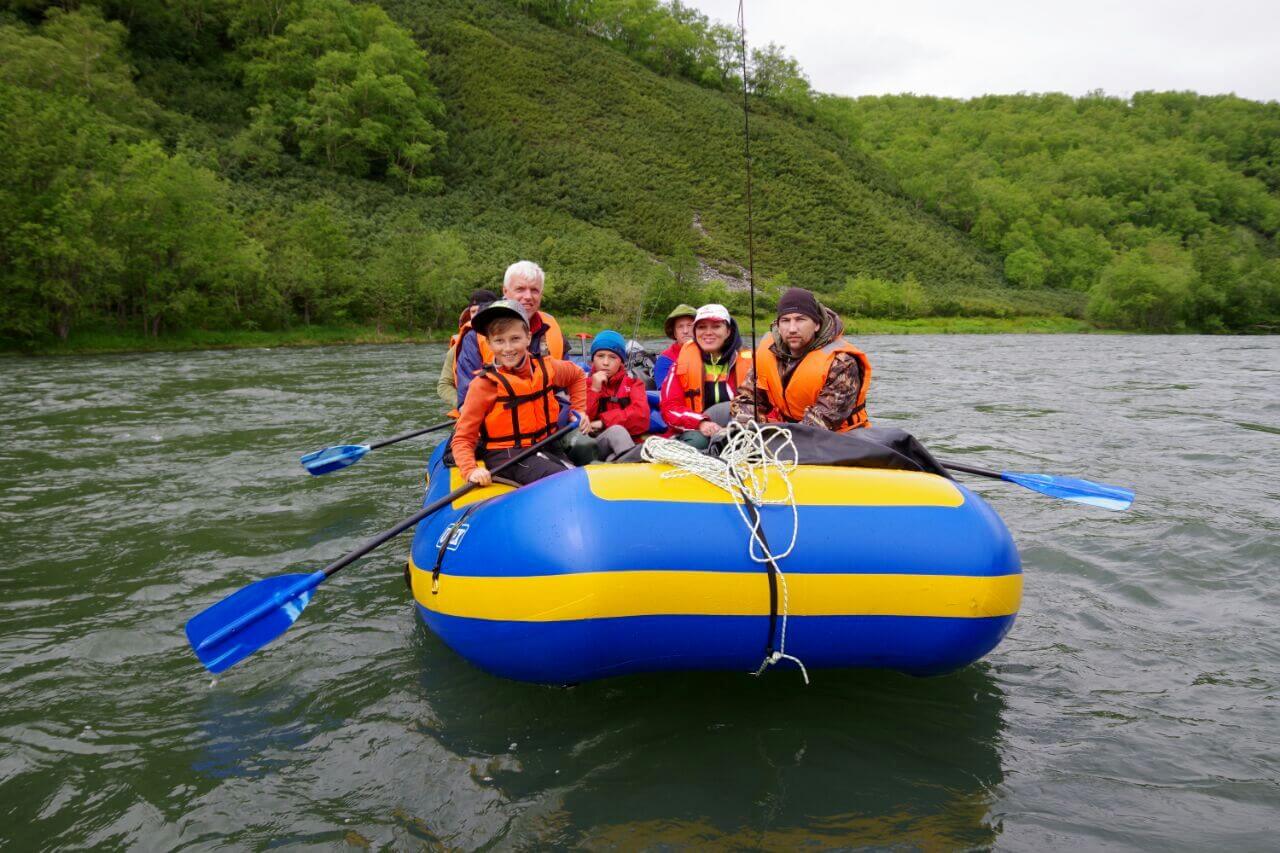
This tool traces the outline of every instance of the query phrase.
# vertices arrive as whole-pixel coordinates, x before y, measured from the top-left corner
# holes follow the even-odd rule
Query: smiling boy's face
[[[496,320],[489,324],[486,336],[498,367],[512,369],[521,364],[528,352],[531,336],[526,325],[519,320],[513,318]]]
[[[622,360],[615,352],[604,350],[599,350],[592,357],[592,366],[594,371],[604,371],[611,379],[622,368]]]

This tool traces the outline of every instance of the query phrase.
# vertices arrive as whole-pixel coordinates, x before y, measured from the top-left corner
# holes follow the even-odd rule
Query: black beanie
[[[778,318],[791,313],[800,313],[812,319],[820,325],[823,319],[821,306],[814,295],[809,291],[802,288],[792,287],[785,291],[781,296],[778,303],[777,314]]]
[[[498,296],[493,291],[486,289],[480,289],[472,292],[468,305],[481,307],[497,300]]]

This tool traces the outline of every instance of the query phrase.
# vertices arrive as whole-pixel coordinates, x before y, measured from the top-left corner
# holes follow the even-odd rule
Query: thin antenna
[[[744,10],[744,0],[739,0],[738,17],[738,24],[740,32],[740,51],[742,74],[744,126],[744,148],[746,169],[747,237],[748,247],[748,279],[750,294],[752,353],[757,349],[755,306],[752,200],[752,163],[750,151],[748,81]]]

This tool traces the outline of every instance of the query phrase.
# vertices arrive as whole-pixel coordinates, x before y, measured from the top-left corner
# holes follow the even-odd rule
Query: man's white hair
[[[503,282],[504,290],[513,280],[518,278],[537,282],[538,286],[543,286],[545,281],[545,274],[541,267],[532,261],[522,260],[510,265],[505,272]]]

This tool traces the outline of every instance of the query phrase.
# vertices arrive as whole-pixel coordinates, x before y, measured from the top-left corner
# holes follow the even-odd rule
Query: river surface
[[[310,479],[296,463],[299,453],[344,440],[374,439],[442,419],[433,388],[442,353],[440,346],[357,347],[1,360],[0,390],[0,848],[18,851],[62,848],[387,849],[450,848],[736,849],[841,848],[1276,849],[1280,808],[1280,339],[1187,337],[885,336],[861,339],[875,365],[872,420],[909,429],[940,455],[990,467],[1069,474],[1135,487],[1139,500],[1127,514],[1076,506],[988,480],[971,483],[999,510],[1020,546],[1026,579],[1023,607],[1009,637],[982,662],[950,675],[923,680],[886,672],[817,672],[807,688],[793,671],[643,676],[552,689],[500,680],[470,667],[418,624],[402,579],[407,537],[333,578],[287,635],[215,680],[198,665],[183,637],[185,619],[242,585],[271,574],[316,568],[420,506],[423,464],[436,436],[384,449],[342,473]],[[676,529],[618,534],[678,536]]]

